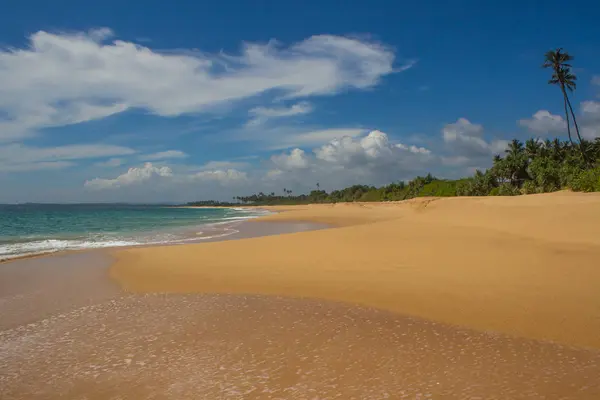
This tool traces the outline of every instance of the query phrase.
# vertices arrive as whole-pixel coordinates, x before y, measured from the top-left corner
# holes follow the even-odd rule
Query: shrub
[[[522,188],[522,193],[525,194],[533,194],[538,193],[538,189],[533,181],[530,180],[525,182]]]
[[[435,180],[435,181],[425,184],[417,196],[436,196],[440,197],[453,196],[457,196],[457,185],[458,181],[439,180]]]
[[[573,178],[571,183],[571,187],[573,191],[589,192],[600,191],[600,167],[595,167],[597,168],[582,171]]]
[[[497,188],[497,192],[499,196],[513,196],[521,194],[519,188],[516,187],[508,183],[503,183]]]

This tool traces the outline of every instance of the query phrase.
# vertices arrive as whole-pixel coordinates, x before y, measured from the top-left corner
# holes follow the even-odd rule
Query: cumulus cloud
[[[170,159],[186,158],[188,155],[182,151],[176,150],[167,150],[169,151],[164,151],[151,154],[141,155],[140,158],[144,160],[151,161]]]
[[[600,102],[592,101],[585,101],[581,103],[581,134],[584,138],[588,139],[592,139],[600,137]]]
[[[314,187],[314,182],[318,181],[325,187],[329,186],[338,187],[353,183],[383,183],[408,178],[414,171],[426,167],[433,158],[429,150],[421,147],[392,142],[386,133],[376,130],[360,137],[353,137],[345,136],[331,140],[330,142],[313,149],[312,154],[308,154],[304,150],[297,148],[285,153],[271,157],[272,168],[266,172],[265,179],[270,182],[276,181],[290,185],[304,186],[310,188]]]
[[[256,126],[264,124],[267,120],[275,118],[290,117],[300,115],[307,114],[313,111],[313,108],[311,104],[307,102],[300,102],[289,107],[276,107],[272,108],[262,107],[257,107],[249,110],[249,114],[253,117],[248,121],[247,126]]]
[[[497,140],[489,142],[483,138],[484,131],[482,125],[471,123],[467,118],[459,118],[456,122],[445,125],[442,130],[442,136],[445,143],[451,152],[456,156],[464,156],[469,158],[484,157],[501,152],[506,148],[507,141],[503,140]]]
[[[431,154],[430,150],[423,147],[420,147],[413,145],[408,146],[400,143],[395,145],[397,146],[395,147],[401,148],[400,149],[409,151],[413,153],[415,153],[427,155]]]
[[[111,189],[134,185],[150,180],[157,177],[172,177],[172,170],[168,167],[164,166],[160,167],[156,167],[152,163],[148,162],[142,167],[137,167],[131,168],[125,173],[113,179],[107,179],[97,178],[85,181],[84,186],[88,188],[97,190],[104,189]]]
[[[519,125],[525,127],[532,132],[538,134],[556,135],[565,132],[566,128],[566,122],[561,116],[552,114],[546,110],[539,110],[530,119],[522,119],[518,121]]]
[[[246,172],[240,171],[233,169],[228,169],[226,170],[211,170],[201,171],[194,174],[189,177],[193,180],[208,181],[214,181],[219,183],[223,185],[227,185],[237,183],[244,181],[248,179]]]
[[[562,116],[552,114],[548,111],[544,110],[540,110],[533,115],[531,119],[522,119],[518,121],[520,125],[526,127],[532,132],[539,134],[558,135],[565,135],[567,132],[566,122]],[[600,102],[594,101],[583,101],[580,105],[579,112],[577,115],[577,119],[580,131],[582,137],[588,139],[593,139],[600,136]],[[571,132],[574,138],[576,138],[575,130],[572,124]]]
[[[184,184],[188,184],[194,181],[215,182],[222,185],[226,185],[247,180],[247,173],[234,169],[219,169],[209,170],[203,169],[197,172],[190,173],[185,171],[175,172],[170,166],[159,166],[155,165],[150,162],[146,162],[143,166],[129,168],[128,171],[114,178],[96,178],[88,180],[84,183],[84,187],[95,190],[116,189],[152,182],[160,181],[171,185]]]
[[[411,163],[419,161],[426,160],[430,154],[430,151],[424,148],[419,148],[415,146],[408,146],[400,143],[396,144],[391,143],[387,134],[377,130],[369,132],[366,136],[357,139],[349,137],[345,137],[333,140],[327,144],[315,149],[314,153],[317,159],[328,163],[351,168],[366,166],[373,168],[389,166],[405,167],[409,167]]]
[[[287,170],[294,169],[300,169],[308,167],[309,164],[309,160],[304,150],[297,148],[292,150],[289,154],[283,153],[285,154],[275,155],[271,157],[271,160],[275,166],[281,169]]]
[[[28,171],[50,169],[60,169],[69,167],[75,165],[72,160],[90,159],[133,154],[136,151],[127,147],[101,144],[88,144],[70,145],[50,147],[34,147],[21,144],[0,145],[0,170],[7,172]]]
[[[135,43],[120,40],[104,43],[113,33],[108,29],[104,28],[85,33],[57,34],[41,31],[30,35],[28,48],[0,50],[0,111],[7,116],[0,125],[0,138],[6,140],[21,138],[43,127],[67,125],[106,117],[133,108],[143,109],[160,116],[172,116],[205,111],[217,105],[246,98],[275,90],[284,98],[290,99],[318,95],[333,94],[348,88],[363,89],[377,84],[382,77],[395,71],[411,68],[412,63],[393,69],[394,52],[382,44],[369,41],[330,35],[313,36],[300,42],[285,46],[275,41],[264,44],[246,43],[238,55],[212,54],[203,52],[161,53]]]

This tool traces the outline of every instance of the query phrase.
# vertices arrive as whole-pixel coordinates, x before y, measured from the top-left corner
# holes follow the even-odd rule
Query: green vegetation
[[[233,198],[237,203],[205,202],[190,203],[190,205],[235,205],[241,203],[255,205],[296,204],[318,203],[395,201],[426,196],[508,196],[551,192],[563,189],[586,192],[600,191],[600,137],[593,142],[582,139],[568,94],[576,89],[576,78],[569,63],[574,58],[560,48],[546,53],[543,67],[552,69],[552,76],[548,83],[559,86],[563,99],[568,141],[530,139],[523,143],[516,139],[512,140],[503,154],[494,156],[492,167],[485,171],[476,171],[473,177],[457,180],[438,179],[431,175],[417,177],[407,183],[399,182],[380,187],[356,185],[329,193],[320,189],[320,183],[316,184],[317,189],[307,194],[293,196],[291,190],[283,189],[284,196],[261,193]],[[571,133],[571,119],[578,139],[577,145],[573,140]]]

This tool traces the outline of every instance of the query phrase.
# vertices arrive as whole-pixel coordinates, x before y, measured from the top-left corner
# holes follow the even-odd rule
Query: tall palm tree
[[[575,58],[574,57],[563,51],[561,47],[557,49],[546,52],[545,57],[544,68],[551,68],[553,71],[552,77],[547,83],[559,86],[563,95],[565,114],[569,139],[572,144],[572,139],[570,130],[569,111],[573,119],[574,124],[579,141],[581,142],[581,138],[575,115],[568,96],[567,89],[572,93],[576,87],[576,77],[571,71],[571,64],[568,63]]]

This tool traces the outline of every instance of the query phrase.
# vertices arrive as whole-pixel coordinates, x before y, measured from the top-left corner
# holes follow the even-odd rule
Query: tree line
[[[512,140],[503,154],[494,156],[492,167],[484,171],[477,170],[472,177],[456,180],[439,179],[431,175],[417,177],[407,183],[402,181],[380,187],[357,185],[329,192],[320,189],[320,183],[308,194],[293,195],[291,190],[283,187],[283,195],[278,195],[273,192],[234,197],[234,202],[194,202],[189,205],[234,205],[238,204],[261,205],[327,203],[365,201],[395,201],[424,196],[481,196],[496,195],[507,196],[551,192],[563,189],[588,192],[600,191],[600,137],[591,142],[582,138],[569,96],[576,88],[577,78],[571,69],[572,56],[560,48],[546,52],[543,67],[552,69],[552,76],[548,83],[559,87],[563,100],[568,141],[531,138],[524,143],[516,139]],[[572,139],[571,123],[577,137],[577,142]]]

